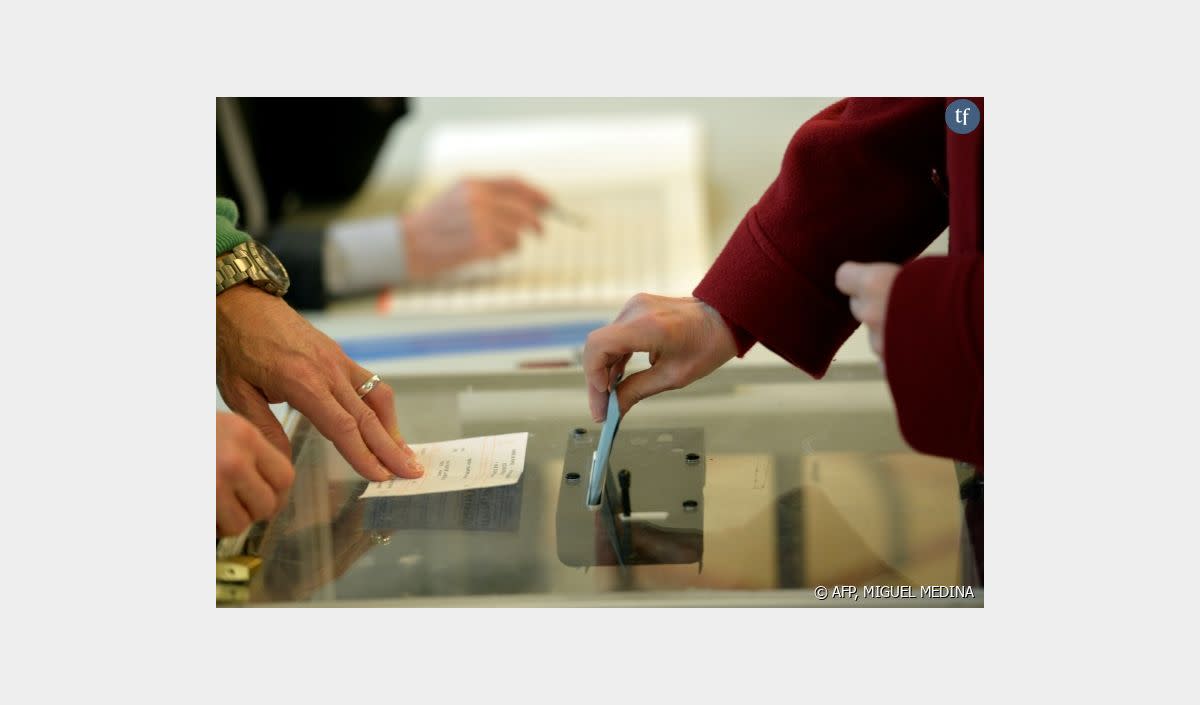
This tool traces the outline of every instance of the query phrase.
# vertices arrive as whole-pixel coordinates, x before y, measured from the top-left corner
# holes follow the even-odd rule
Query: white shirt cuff
[[[333,297],[375,291],[405,280],[406,268],[403,228],[399,216],[389,215],[373,218],[333,222],[328,228],[324,244],[323,273],[327,293]]]

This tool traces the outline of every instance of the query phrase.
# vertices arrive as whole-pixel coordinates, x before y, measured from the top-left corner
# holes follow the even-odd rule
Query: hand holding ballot
[[[619,407],[622,415],[641,400],[664,391],[681,388],[707,375],[735,356],[737,350],[735,341],[719,313],[700,300],[691,297],[675,298],[639,293],[629,300],[613,323],[588,334],[583,355],[583,365],[587,381],[590,408],[594,421],[604,421],[611,382],[623,374],[625,366],[634,352],[648,352],[652,368],[627,376],[618,389]]]

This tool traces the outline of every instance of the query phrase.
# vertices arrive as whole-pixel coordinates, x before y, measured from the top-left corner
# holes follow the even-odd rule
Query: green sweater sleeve
[[[236,225],[238,217],[238,212],[236,204],[228,198],[216,197],[216,254],[220,255],[230,251],[237,245],[251,239],[247,234],[237,229]]]

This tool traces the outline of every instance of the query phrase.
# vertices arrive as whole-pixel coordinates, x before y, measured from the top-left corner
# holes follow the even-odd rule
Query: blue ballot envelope
[[[602,429],[598,446],[593,455],[593,459],[585,501],[590,509],[595,510],[600,507],[602,493],[609,464],[613,443],[620,421],[620,414],[616,388],[623,377],[619,375],[612,383],[609,397],[607,413]]]

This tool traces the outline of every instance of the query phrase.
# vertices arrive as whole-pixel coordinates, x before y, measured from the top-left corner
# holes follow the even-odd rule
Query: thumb
[[[267,401],[260,391],[247,385],[238,392],[238,408],[233,409],[252,423],[263,435],[269,443],[278,449],[290,460],[291,456],[290,442],[280,423],[271,410]]]
[[[651,396],[677,387],[663,365],[658,365],[638,372],[626,378],[617,388],[618,404],[622,415],[628,412],[631,407],[641,401]]]

